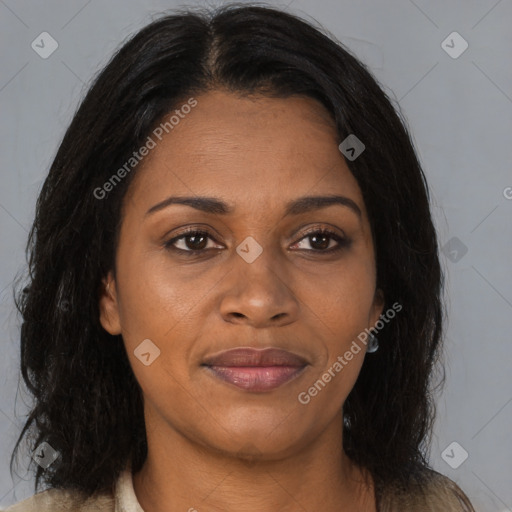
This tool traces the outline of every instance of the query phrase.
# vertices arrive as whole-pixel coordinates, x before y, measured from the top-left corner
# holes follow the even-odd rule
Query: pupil
[[[313,241],[313,245],[316,244],[321,246],[316,248],[324,249],[328,248],[329,244],[329,237],[325,235],[314,235],[311,237],[311,241]],[[319,243],[316,241],[320,238],[324,242]]]
[[[204,242],[206,238],[205,236],[201,235],[193,235],[189,236],[189,248],[191,248],[197,250],[203,249]],[[198,243],[198,240],[202,240],[203,244],[201,246],[201,242]]]

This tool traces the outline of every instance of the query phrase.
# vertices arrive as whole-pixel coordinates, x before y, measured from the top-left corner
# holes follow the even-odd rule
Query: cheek
[[[358,334],[362,330],[369,326],[369,318],[374,299],[375,289],[375,272],[371,262],[366,262],[364,257],[354,257],[343,261],[344,265],[335,266],[326,274],[302,282],[302,293],[305,302],[317,316],[321,318],[331,333],[342,334],[336,339],[341,340]]]
[[[204,289],[203,285],[197,286],[197,279],[187,279],[180,268],[174,268],[171,262],[160,251],[122,252],[122,245],[118,262],[118,274],[120,278],[120,306],[121,324],[129,338],[153,338],[161,340],[182,321],[186,321],[187,315],[198,301]]]
[[[182,384],[190,379],[186,362],[190,360],[196,341],[201,338],[200,334],[207,316],[208,308],[213,308],[208,290],[212,293],[222,274],[218,269],[214,272],[198,272],[193,265],[177,265],[161,251],[122,251],[123,247],[119,247],[118,270],[120,294],[120,312],[122,333],[128,356],[137,379],[147,395],[161,392],[163,387],[169,392],[179,396]],[[133,352],[140,352],[138,348],[148,338],[157,348],[149,347],[156,353],[160,351],[159,355],[150,366],[145,366]]]
[[[318,324],[323,342],[317,346],[318,361],[307,388],[303,389],[303,399],[309,400],[317,414],[330,417],[337,414],[357,381],[366,354],[366,345],[357,338],[369,325],[369,314],[372,303],[373,293],[371,275],[361,275],[360,280],[354,280],[354,273],[331,281],[324,294],[325,299],[314,303],[314,314],[320,320]]]
[[[346,266],[332,273],[330,279],[322,281],[323,288],[321,292],[317,288],[316,300],[311,301],[313,312],[323,322],[319,323],[322,329],[325,345],[319,368],[319,379],[326,372],[325,379],[334,384],[327,384],[336,389],[340,399],[344,399],[354,384],[364,361],[366,349],[365,341],[367,336],[361,336],[371,325],[371,317],[375,291],[375,272],[370,260],[353,258]],[[313,290],[314,285],[312,283],[309,289]]]

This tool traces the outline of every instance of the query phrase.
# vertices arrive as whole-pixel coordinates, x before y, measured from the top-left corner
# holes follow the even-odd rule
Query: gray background
[[[510,136],[512,132],[512,2],[508,0],[455,1],[395,0],[386,2],[335,0],[270,2],[307,18],[314,17],[367,63],[383,87],[398,102],[411,130],[433,192],[433,205],[447,276],[448,323],[446,355],[447,383],[439,403],[431,456],[432,465],[462,486],[480,512],[512,511],[512,401],[510,320],[512,309],[512,222],[512,153]],[[0,84],[0,139],[1,151],[0,202],[0,312],[2,356],[0,360],[0,507],[4,507],[33,493],[31,478],[23,472],[12,480],[8,470],[8,459],[30,397],[17,387],[19,375],[19,322],[12,303],[12,278],[23,268],[25,239],[33,218],[36,197],[66,127],[87,84],[121,42],[159,12],[180,5],[172,1],[96,0],[31,2],[24,0],[0,0],[1,67]],[[43,30],[49,32],[60,46],[48,59],[42,59],[30,46]],[[468,50],[453,59],[440,44],[455,30],[468,42]],[[469,454],[468,458],[455,470],[440,455],[454,440]],[[458,445],[444,457],[454,466],[463,453]],[[448,41],[454,52],[462,48],[460,40]]]

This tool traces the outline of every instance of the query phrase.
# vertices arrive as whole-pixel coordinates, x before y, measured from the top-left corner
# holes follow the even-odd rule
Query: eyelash
[[[305,239],[314,235],[318,235],[327,236],[337,242],[338,246],[326,250],[312,249],[306,249],[307,252],[321,254],[332,254],[340,251],[350,246],[351,240],[341,236],[335,232],[325,228],[320,228],[316,227],[309,230],[296,242],[292,245],[295,245]],[[213,249],[187,250],[181,249],[173,246],[177,241],[194,236],[205,236],[218,243],[208,231],[198,229],[193,227],[186,230],[177,236],[164,243],[164,247],[169,250],[188,256],[198,256],[207,251]]]

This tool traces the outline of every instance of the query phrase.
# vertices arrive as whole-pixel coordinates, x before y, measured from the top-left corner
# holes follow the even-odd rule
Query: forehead
[[[194,98],[198,104],[186,114],[181,114],[179,122],[159,140],[153,136],[156,145],[140,165],[129,192],[130,198],[142,207],[150,206],[170,195],[213,195],[226,198],[231,203],[251,204],[256,201],[267,206],[307,193],[342,193],[362,202],[358,185],[338,148],[339,141],[334,122],[325,108],[314,99],[305,97],[273,98],[259,95],[244,97],[224,91],[212,91]]]

